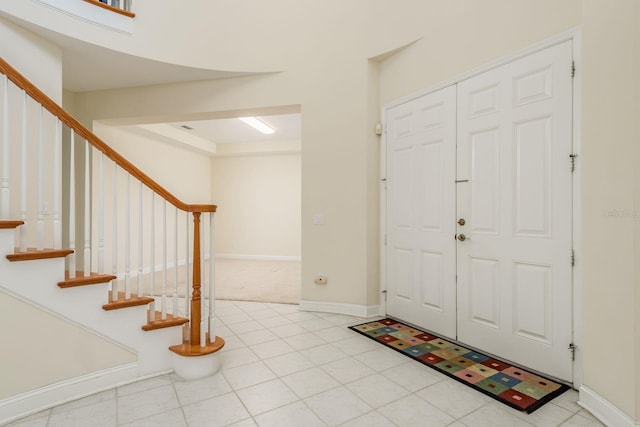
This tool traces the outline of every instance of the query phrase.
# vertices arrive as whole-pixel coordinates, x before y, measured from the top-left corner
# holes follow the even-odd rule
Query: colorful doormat
[[[534,374],[505,362],[462,347],[438,337],[389,318],[349,327],[351,329],[391,348],[503,403],[518,410],[531,413],[567,390],[568,386]]]

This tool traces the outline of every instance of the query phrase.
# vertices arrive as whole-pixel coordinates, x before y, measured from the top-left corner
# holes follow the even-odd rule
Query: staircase
[[[137,378],[174,370],[186,379],[212,374],[218,367],[215,354],[225,343],[215,332],[214,299],[214,222],[215,204],[185,204],[107,145],[0,58],[0,170],[2,181],[0,192],[0,288],[36,306],[57,314],[133,350],[138,355]],[[0,423],[3,419],[0,400]]]
[[[139,376],[144,376],[173,369],[168,347],[182,341],[181,329],[170,326],[179,326],[188,322],[186,318],[178,317],[165,321],[146,322],[148,306],[154,299],[149,297],[139,297],[107,303],[110,283],[113,279],[112,275],[94,275],[72,279],[65,279],[65,257],[70,254],[70,250],[56,250],[30,251],[23,253],[15,252],[13,227],[22,227],[22,221],[0,221],[0,253],[7,255],[0,258],[0,271],[2,271],[2,281],[5,288],[38,306],[63,315],[71,320],[132,349],[138,353]]]

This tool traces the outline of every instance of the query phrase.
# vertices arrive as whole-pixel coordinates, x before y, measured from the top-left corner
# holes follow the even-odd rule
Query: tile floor
[[[215,376],[186,383],[174,375],[165,375],[119,387],[53,408],[15,422],[11,426],[47,427],[151,426],[156,427],[243,426],[293,426],[297,427],[332,426],[408,426],[497,427],[540,426],[589,427],[603,425],[576,403],[578,394],[570,390],[530,415],[513,410],[426,367],[349,330],[347,326],[363,322],[361,318],[324,313],[299,312],[296,305],[227,301],[217,301],[216,308],[219,321],[217,334],[227,341],[221,353],[222,368]]]

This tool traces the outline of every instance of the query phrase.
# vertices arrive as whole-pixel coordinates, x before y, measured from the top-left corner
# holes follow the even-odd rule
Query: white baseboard
[[[5,399],[0,401],[0,426],[12,421],[55,406],[128,383],[139,380],[138,373],[138,362],[124,365],[88,374],[63,381]]]
[[[625,413],[610,402],[584,385],[579,388],[579,399],[578,404],[587,410],[604,424],[610,427],[634,427],[640,425]]]
[[[216,259],[246,260],[267,261],[294,261],[301,262],[301,256],[290,256],[268,255],[259,255],[231,254],[216,254]]]
[[[344,303],[326,302],[319,301],[301,300],[298,308],[302,311],[315,311],[331,313],[348,315],[368,318],[378,316],[380,310],[379,305],[361,305]]]

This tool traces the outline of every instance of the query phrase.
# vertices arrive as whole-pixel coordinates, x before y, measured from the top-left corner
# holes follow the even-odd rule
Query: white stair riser
[[[7,254],[13,253],[14,249],[14,237],[15,229],[0,229],[0,253],[3,257]]]

